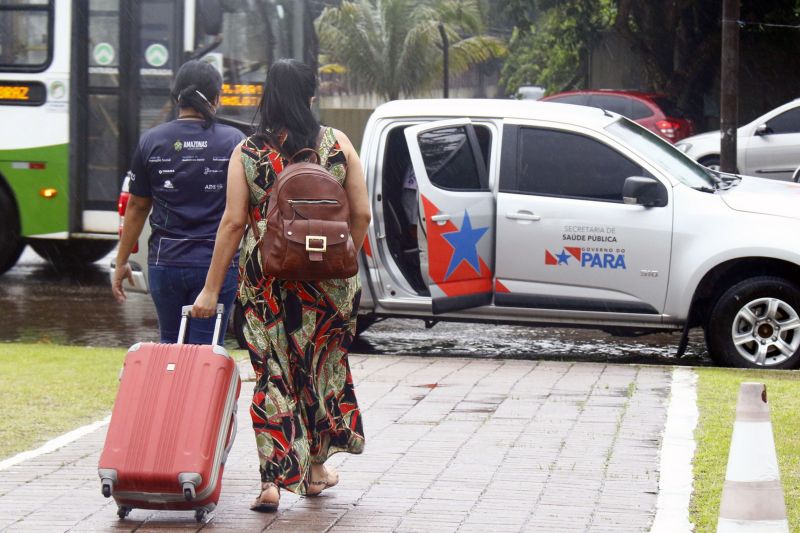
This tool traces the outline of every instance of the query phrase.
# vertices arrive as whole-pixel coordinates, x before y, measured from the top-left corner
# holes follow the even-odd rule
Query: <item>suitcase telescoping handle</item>
[[[212,338],[212,344],[217,345],[221,345],[222,325],[222,319],[224,312],[224,304],[217,304],[216,309],[216,318],[214,330]],[[181,319],[179,329],[177,344],[184,344],[185,340],[187,325],[187,321],[190,316],[190,312],[193,306],[191,305],[181,307]]]

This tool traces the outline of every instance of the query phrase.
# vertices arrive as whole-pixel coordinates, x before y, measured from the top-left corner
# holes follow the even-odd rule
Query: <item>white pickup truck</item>
[[[661,139],[619,115],[593,108],[525,101],[455,100],[401,100],[380,106],[368,120],[360,153],[367,177],[373,219],[361,258],[363,291],[359,319],[360,330],[381,319],[395,317],[420,318],[432,324],[440,320],[583,326],[625,335],[662,330],[684,330],[677,350],[684,351],[689,327],[703,326],[710,354],[719,363],[742,367],[797,368],[800,360],[800,185],[717,173],[704,168]]]

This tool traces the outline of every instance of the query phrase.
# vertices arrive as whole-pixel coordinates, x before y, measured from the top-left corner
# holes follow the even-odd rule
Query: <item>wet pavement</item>
[[[157,322],[153,305],[149,295],[129,293],[129,300],[121,306],[111,296],[107,266],[114,253],[92,265],[75,270],[56,271],[28,247],[15,267],[0,277],[0,342],[48,342],[74,345],[127,347],[136,342],[157,340]],[[534,360],[538,359],[601,362],[705,365],[710,363],[700,330],[692,332],[686,357],[677,360],[674,355],[679,338],[678,333],[663,333],[623,339],[597,330],[461,323],[440,323],[428,330],[421,320],[389,319],[371,326],[354,345],[353,352],[366,354],[491,357]]]
[[[114,255],[82,268],[57,271],[27,247],[16,266],[0,277],[0,315],[0,342],[50,342],[56,344],[96,346],[129,346],[138,341],[158,341],[158,331],[155,310],[149,295],[129,294],[129,300],[123,305],[118,305],[111,295],[108,267]]]
[[[317,498],[302,498],[283,490],[278,513],[258,514],[247,509],[258,490],[258,460],[248,412],[253,383],[245,381],[239,401],[237,437],[225,467],[221,499],[215,512],[198,525],[190,512],[135,510],[124,520],[117,519],[115,502],[101,497],[97,466],[107,426],[99,427],[54,452],[34,457],[0,472],[0,531],[121,531],[332,532],[573,532],[622,533],[648,531],[657,513],[661,442],[673,375],[672,367],[538,361],[488,360],[478,358],[377,356],[355,355],[350,359],[365,427],[366,447],[364,455],[335,454],[326,464],[339,470],[341,482]]]

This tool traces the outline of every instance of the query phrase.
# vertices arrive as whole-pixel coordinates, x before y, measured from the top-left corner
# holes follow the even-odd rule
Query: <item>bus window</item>
[[[222,20],[222,43],[205,57],[223,72],[224,85],[219,113],[223,116],[249,123],[255,118],[256,109],[261,98],[268,65],[276,59],[297,56],[293,52],[293,33],[295,26],[294,15],[303,16],[302,9],[296,7],[297,2],[257,0],[249,4],[249,9],[223,7]],[[196,24],[197,49],[211,43],[215,36],[205,34],[203,24]]]
[[[44,70],[50,62],[52,55],[52,2],[47,0],[0,0],[0,71],[31,71],[36,72]]]

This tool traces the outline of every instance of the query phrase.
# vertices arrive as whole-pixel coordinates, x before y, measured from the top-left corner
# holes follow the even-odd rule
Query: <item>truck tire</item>
[[[56,267],[72,267],[90,264],[106,256],[118,243],[114,240],[61,240],[31,239],[30,244],[36,253]]]
[[[0,187],[0,274],[3,274],[15,265],[25,247],[25,240],[21,235],[19,216],[14,200],[7,191]]]
[[[800,366],[800,288],[783,278],[768,276],[759,276],[742,281],[725,291],[715,303],[706,326],[706,339],[710,354],[715,361],[739,368],[790,369]]]

